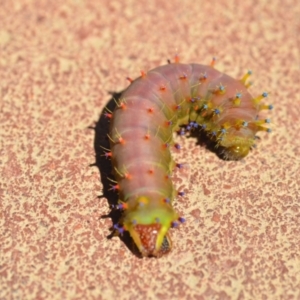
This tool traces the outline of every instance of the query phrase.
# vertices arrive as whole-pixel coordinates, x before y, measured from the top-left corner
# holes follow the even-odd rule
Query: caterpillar
[[[177,226],[185,221],[172,207],[172,203],[175,198],[184,194],[175,190],[171,177],[176,164],[171,155],[171,147],[180,148],[173,138],[174,132],[178,131],[182,133],[199,127],[222,151],[224,159],[231,160],[238,160],[246,156],[255,145],[256,133],[260,131],[272,131],[266,124],[270,123],[270,119],[259,118],[259,111],[264,110],[271,110],[274,106],[264,104],[262,100],[269,95],[265,92],[257,97],[252,97],[247,88],[252,84],[247,82],[251,72],[250,70],[238,81],[214,68],[215,59],[208,65],[180,63],[177,55],[175,61],[156,68],[146,73],[142,71],[140,77],[134,80],[129,78],[130,84],[122,94],[113,112],[109,111],[105,114],[110,120],[109,140],[111,149],[105,154],[111,158],[117,183],[111,187],[119,192],[119,203],[115,208],[123,210],[122,220],[113,227],[121,235],[125,230],[129,232],[135,244],[143,257],[159,257],[169,252],[172,247],[169,229]]]

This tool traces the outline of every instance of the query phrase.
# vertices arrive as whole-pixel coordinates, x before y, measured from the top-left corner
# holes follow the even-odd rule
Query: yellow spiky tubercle
[[[274,106],[262,104],[262,100],[269,95],[265,92],[255,98],[249,93],[248,89],[251,84],[247,83],[247,79],[253,73],[249,70],[241,80],[236,80],[225,74],[220,73],[220,75],[213,78],[208,84],[200,97],[199,104],[196,110],[192,112],[190,118],[199,126],[206,131],[210,138],[216,142],[216,146],[221,148],[223,152],[222,154],[223,158],[231,160],[238,160],[246,156],[253,147],[255,147],[256,133],[259,131],[271,132],[271,128],[264,126],[270,123],[270,119],[260,119],[259,114],[261,110],[267,109],[271,110]],[[209,78],[206,74],[205,81]]]

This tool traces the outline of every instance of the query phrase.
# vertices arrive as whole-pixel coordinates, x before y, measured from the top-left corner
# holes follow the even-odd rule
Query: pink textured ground
[[[300,207],[299,58],[300,4],[298,0],[274,1],[200,1],[114,1],[65,1],[60,6],[56,1],[40,0],[1,1],[0,14],[0,103],[1,107],[0,150],[0,299],[249,299],[300,299]],[[224,162],[202,147],[196,146],[193,139],[178,139],[184,150],[175,156],[189,167],[176,177],[176,187],[187,192],[186,198],[176,201],[176,208],[187,218],[187,223],[173,234],[174,249],[169,255],[160,259],[140,259],[133,255],[119,238],[107,240],[111,219],[99,218],[109,212],[107,198],[100,198],[105,170],[90,166],[99,150],[94,141],[101,143],[103,136],[88,128],[96,122],[111,96],[108,92],[119,92],[127,86],[125,76],[135,77],[141,69],[147,70],[162,64],[177,51],[184,62],[208,63],[213,55],[218,57],[217,68],[233,76],[240,76],[248,67],[253,70],[256,85],[251,89],[255,95],[268,90],[275,108],[272,113],[273,131],[271,135],[263,134],[257,150],[241,162]],[[97,122],[99,132],[106,132],[102,122]]]

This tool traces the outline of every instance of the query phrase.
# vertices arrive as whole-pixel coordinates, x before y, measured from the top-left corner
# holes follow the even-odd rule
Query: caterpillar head
[[[170,228],[175,226],[178,224],[177,219],[181,222],[182,218],[178,218],[177,214],[173,209],[170,204],[161,202],[151,201],[149,197],[140,197],[134,202],[138,204],[130,208],[125,211],[124,224],[125,229],[128,230],[136,246],[144,257],[151,256],[159,257],[169,252],[172,248],[172,244],[170,236],[168,232]]]
[[[161,224],[155,223],[153,224],[145,225],[139,224],[134,226],[129,232],[139,250],[144,257],[154,256],[155,257],[160,257],[165,254],[166,254],[171,250],[172,244],[170,236],[168,232],[164,233],[164,231]]]

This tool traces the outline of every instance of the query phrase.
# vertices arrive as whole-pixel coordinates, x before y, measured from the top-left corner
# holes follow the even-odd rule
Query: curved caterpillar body
[[[180,125],[186,125],[190,128],[201,127],[224,151],[225,158],[237,160],[247,155],[250,149],[254,146],[255,136],[258,131],[271,131],[264,124],[269,123],[269,119],[264,120],[257,117],[260,110],[267,109],[272,109],[272,105],[261,104],[261,100],[266,97],[267,92],[253,99],[247,89],[249,85],[245,82],[251,73],[250,71],[240,80],[236,80],[227,75],[220,72],[213,68],[213,63],[209,66],[197,64],[181,64],[177,60],[173,63],[156,68],[142,75],[131,83],[123,93],[114,112],[110,114],[111,120],[109,137],[111,146],[110,154],[115,171],[117,183],[113,188],[118,190],[120,202],[118,208],[125,210],[120,224],[113,226],[119,231],[128,230],[137,247],[143,256],[160,256],[168,252],[171,248],[171,242],[168,231],[172,227],[176,227],[179,223],[185,221],[173,209],[172,202],[175,197],[182,194],[176,191],[170,178],[173,170],[176,165],[171,156],[170,148],[179,146],[173,142],[173,133],[180,129]]]

